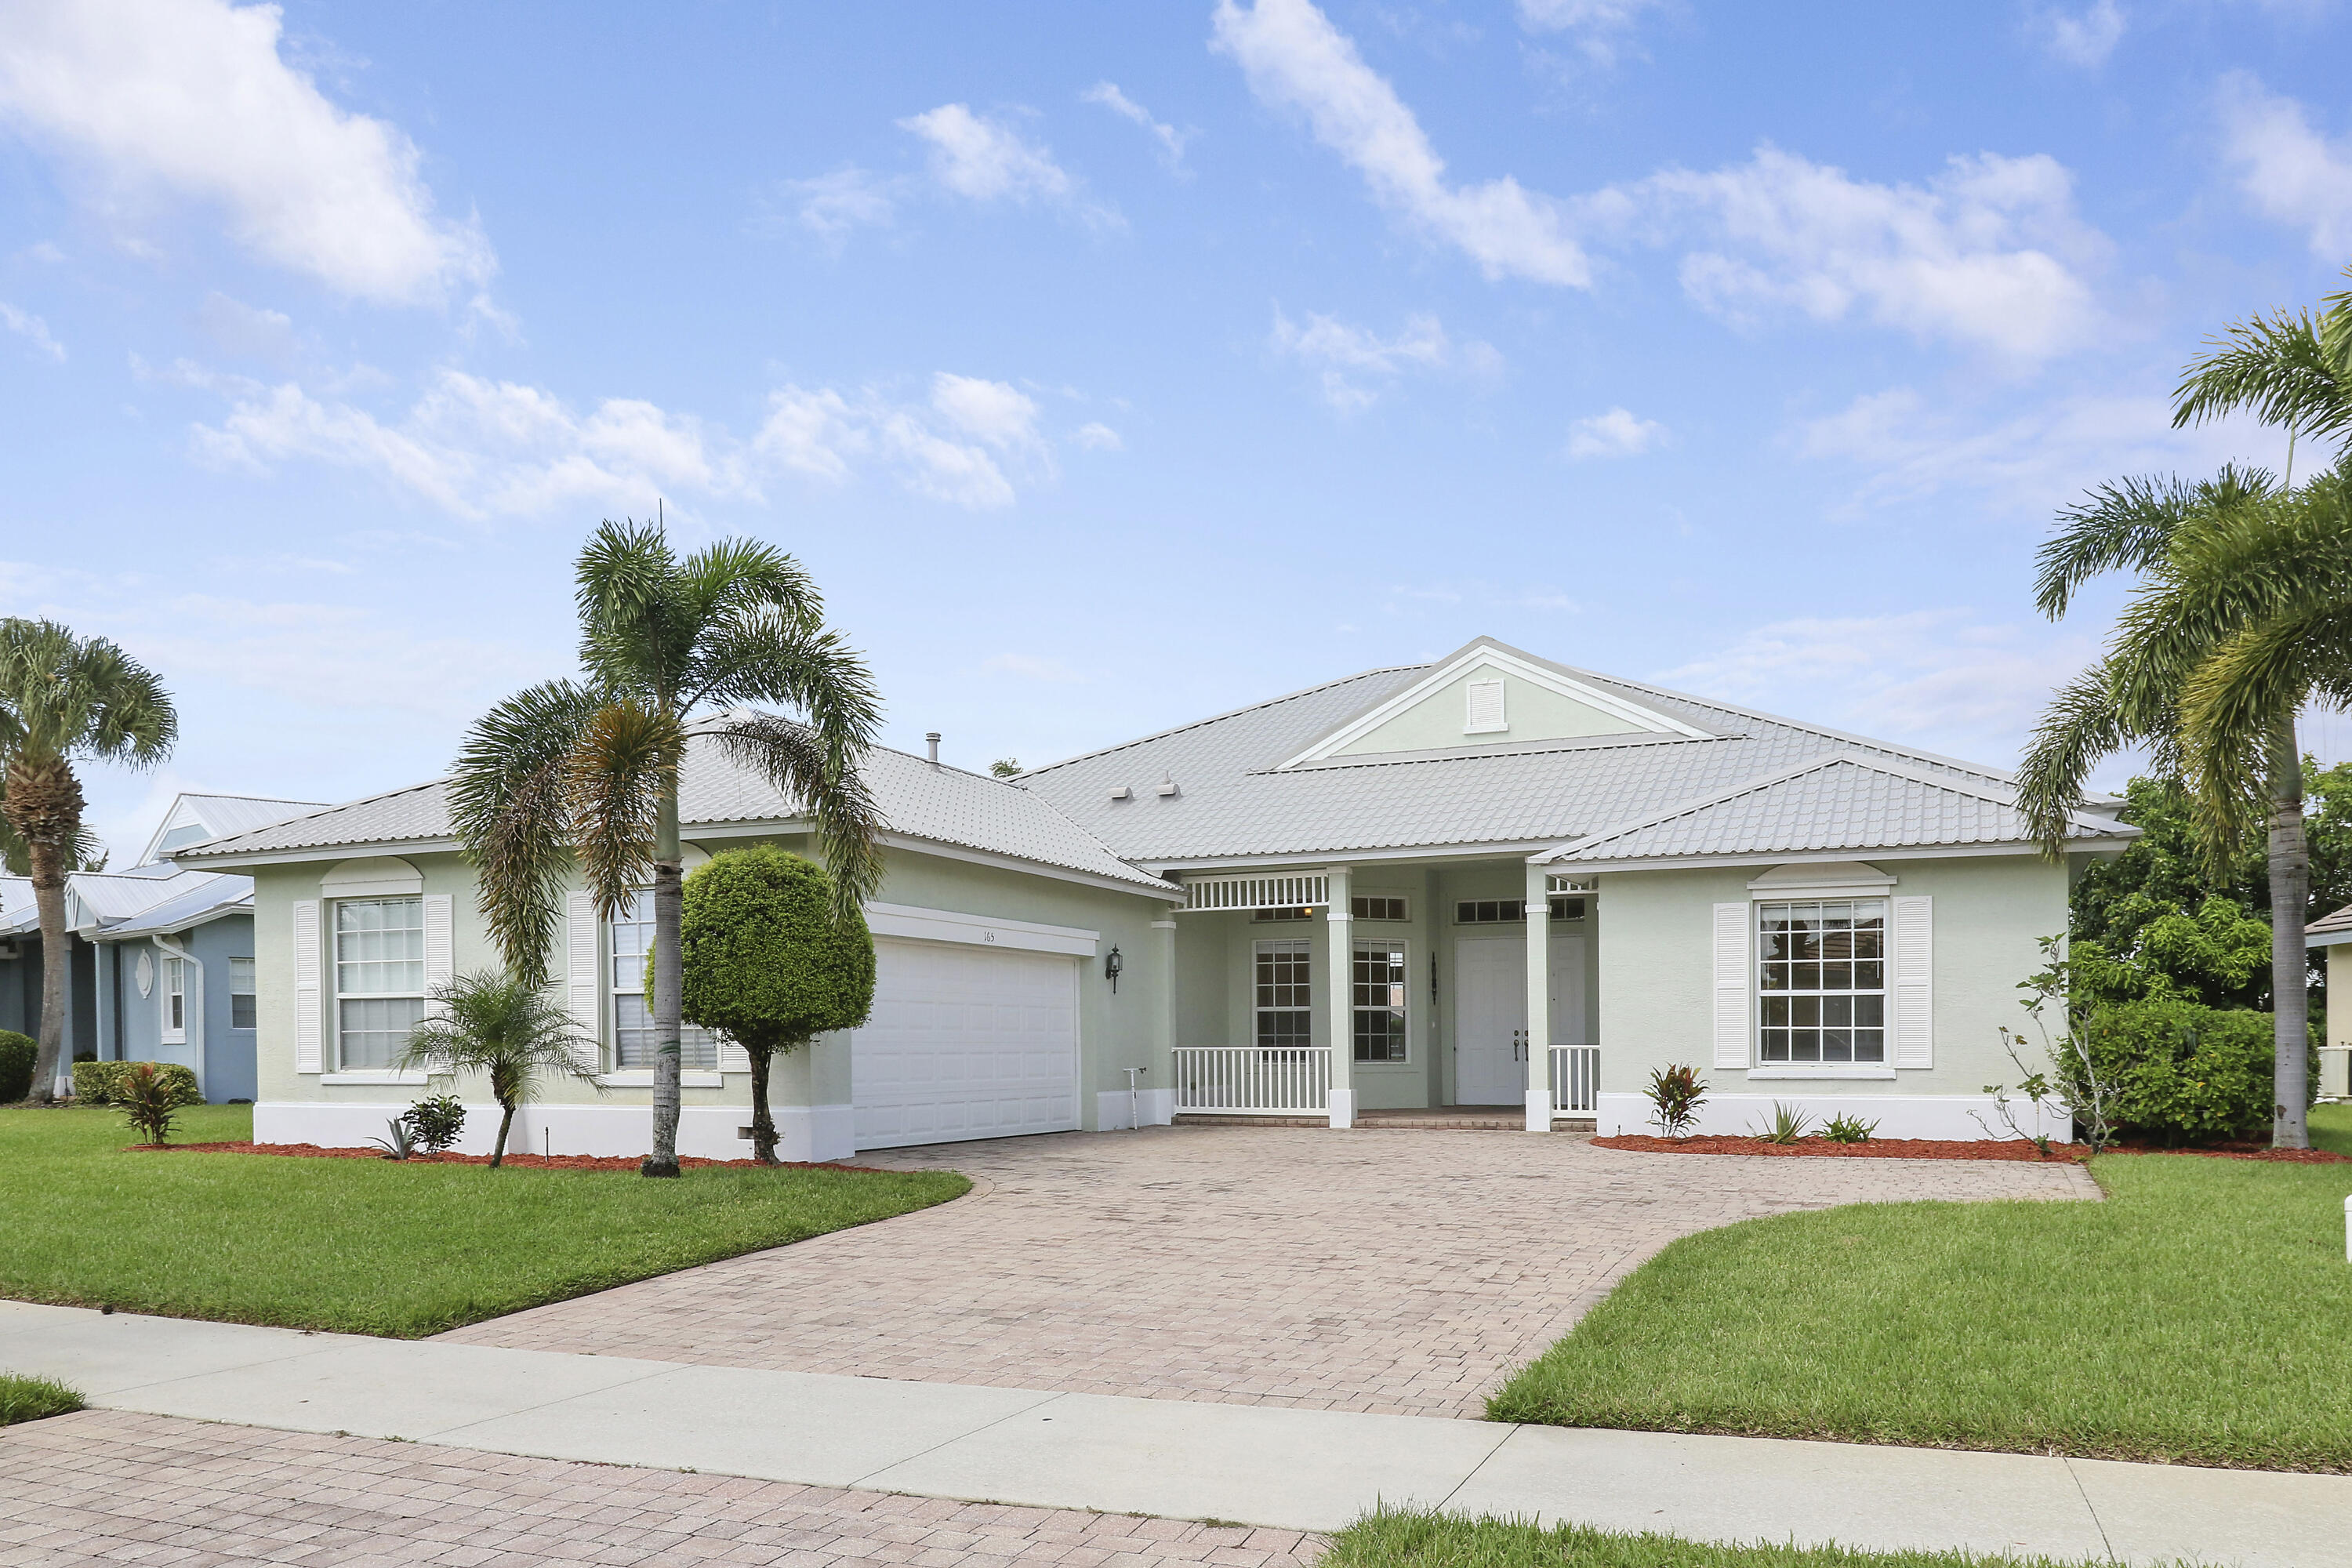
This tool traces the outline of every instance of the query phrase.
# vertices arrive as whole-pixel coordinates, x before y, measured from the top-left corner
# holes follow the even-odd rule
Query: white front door
[[[1073,1130],[1078,1126],[1076,960],[1069,957],[957,943],[887,940],[876,942],[877,982],[873,1016],[851,1037],[856,1147],[865,1149]]]
[[[1455,967],[1455,1103],[1465,1105],[1507,1105],[1522,1103],[1525,1080],[1523,1048],[1526,1023],[1527,950],[1523,941],[1486,939],[1457,940]]]

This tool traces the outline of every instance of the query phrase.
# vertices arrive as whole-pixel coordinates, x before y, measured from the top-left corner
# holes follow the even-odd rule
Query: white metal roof
[[[320,807],[329,803],[185,791],[177,796],[163,816],[140,856],[140,865],[153,864],[163,852],[163,841],[180,828],[201,828],[202,837],[184,840],[176,848],[212,838],[241,833]]]

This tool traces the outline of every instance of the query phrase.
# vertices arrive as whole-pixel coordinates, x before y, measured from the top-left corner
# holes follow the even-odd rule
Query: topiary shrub
[[[37,1056],[37,1043],[30,1037],[13,1031],[0,1030],[0,1103],[12,1103],[25,1100],[29,1093]]]
[[[150,1066],[157,1070],[156,1091],[172,1097],[174,1107],[204,1104],[204,1098],[192,1068],[180,1064],[100,1061],[74,1063],[72,1076],[75,1099],[85,1105],[122,1104],[131,1068]]]
[[[2060,1079],[2076,1081],[2094,1072],[2113,1090],[2111,1119],[2118,1133],[2166,1144],[2204,1142],[2263,1135],[2273,1119],[2273,1016],[2268,1012],[2212,1008],[2183,998],[2161,996],[2095,1007],[2084,1019],[2080,1029],[2089,1065],[2062,1059]],[[2068,1081],[2069,1089],[2087,1089],[2087,1083]]]

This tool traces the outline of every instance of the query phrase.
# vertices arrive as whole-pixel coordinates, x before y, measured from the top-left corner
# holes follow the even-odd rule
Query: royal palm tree
[[[177,717],[159,679],[107,638],[79,638],[65,626],[49,620],[0,618],[0,760],[5,760],[5,785],[0,785],[0,813],[23,852],[35,894],[42,946],[42,1002],[32,1097],[37,1102],[51,1102],[65,1051],[64,1034],[68,955],[64,901],[67,872],[86,858],[89,845],[83,820],[85,803],[76,763],[110,762],[146,768],[164,760],[176,739]]]
[[[507,973],[483,972],[464,975],[435,987],[429,996],[434,1010],[414,1029],[399,1063],[403,1068],[437,1073],[481,1072],[488,1077],[491,1092],[502,1113],[489,1163],[494,1170],[501,1164],[518,1105],[532,1097],[539,1076],[550,1073],[595,1082],[595,1073],[580,1063],[580,1047],[590,1043],[578,1034],[569,1015],[539,985]]]
[[[576,562],[581,676],[530,688],[501,703],[473,726],[455,769],[450,798],[457,836],[479,876],[481,910],[510,972],[534,987],[547,983],[550,941],[564,884],[575,864],[604,919],[615,918],[650,881],[655,920],[651,1006],[655,1037],[652,1151],[642,1167],[646,1175],[675,1175],[680,1078],[679,948],[681,865],[679,775],[690,732],[761,773],[813,823],[841,913],[855,913],[880,882],[879,818],[858,770],[878,722],[878,706],[866,666],[836,632],[824,628],[819,594],[791,555],[752,540],[723,540],[682,558],[672,552],[660,526],[604,522]]]

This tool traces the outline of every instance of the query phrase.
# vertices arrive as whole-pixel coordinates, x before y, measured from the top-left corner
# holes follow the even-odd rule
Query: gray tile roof
[[[178,892],[163,902],[91,934],[96,940],[113,941],[178,932],[227,914],[251,910],[253,891],[252,878],[217,873],[202,878],[200,883]]]
[[[1711,800],[1694,803],[1589,837],[1553,858],[1559,864],[1720,856],[2021,843],[2032,836],[2011,790],[1949,773],[1940,774],[1853,753],[1833,753],[1737,787]],[[2125,838],[2130,832],[2101,818],[2080,817],[2076,826],[2080,837]]]
[[[2306,935],[2315,937],[2352,933],[2352,906],[2346,906],[2310,923],[2305,927]]]
[[[1045,798],[997,779],[944,766],[894,750],[877,747],[868,753],[865,774],[891,833],[1090,874],[1140,889],[1166,889],[1169,884],[1120,860]],[[257,854],[340,850],[363,854],[370,847],[446,841],[451,835],[445,781],[437,781],[328,808],[179,852],[174,857],[194,867]],[[799,812],[759,772],[734,763],[706,736],[691,738],[681,780],[681,816],[690,837],[695,827],[795,820]]]
[[[1676,803],[1699,802],[1832,752],[1885,762],[1976,787],[2006,788],[2006,773],[1638,683],[1554,664],[1566,674],[1706,731],[1709,738],[1634,735],[1456,752],[1340,758],[1276,772],[1318,737],[1415,681],[1430,666],[1375,670],[1314,687],[1176,730],[1034,770],[1019,779],[1129,860],[1156,867],[1207,865],[1227,858],[1370,853],[1453,846],[1559,844],[1623,826]],[[1920,838],[1911,817],[1864,792],[1838,838],[1855,847],[1983,840]],[[1177,786],[1171,797],[1155,793],[1163,779]],[[1130,799],[1110,799],[1115,786],[1127,786]]]

